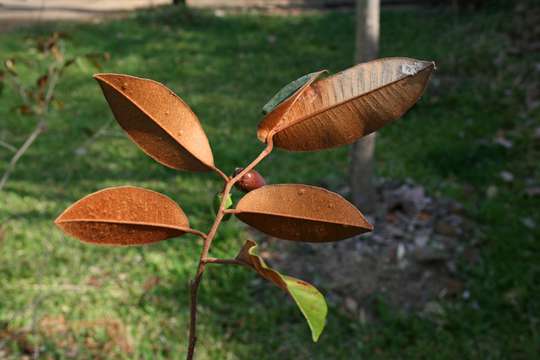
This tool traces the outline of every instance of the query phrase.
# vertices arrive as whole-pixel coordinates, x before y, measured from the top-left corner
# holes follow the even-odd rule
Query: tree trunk
[[[176,5],[185,4],[186,2],[186,0],[173,0],[173,4]]]
[[[375,146],[375,134],[373,133],[361,139],[352,145],[350,152],[350,175],[349,173],[351,193],[353,203],[363,211],[370,214],[374,211],[376,196],[373,180],[374,166],[373,162]],[[357,0],[356,7],[356,62],[359,63],[368,61],[376,58],[379,52],[380,0]]]

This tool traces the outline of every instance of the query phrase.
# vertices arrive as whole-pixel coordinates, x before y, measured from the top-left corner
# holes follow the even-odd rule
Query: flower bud
[[[246,193],[259,188],[266,185],[266,181],[258,172],[254,170],[250,170],[250,171],[243,175],[242,177],[235,185],[236,188]],[[245,169],[242,168],[236,168],[233,176],[235,176]]]

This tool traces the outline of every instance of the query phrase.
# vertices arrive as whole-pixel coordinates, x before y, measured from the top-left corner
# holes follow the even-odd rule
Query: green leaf
[[[215,215],[218,211],[223,197],[223,193],[219,192],[215,194],[213,201],[213,209]],[[228,209],[232,207],[233,205],[233,201],[230,192],[225,200],[224,207],[224,209]],[[233,215],[229,214],[225,214],[223,218],[224,221],[228,221],[231,217]]]
[[[225,198],[224,209],[228,209],[232,207],[233,203],[232,197],[230,193],[227,196],[226,200]],[[222,194],[219,194],[220,199],[224,198]]]
[[[247,240],[237,256],[236,259],[240,261],[257,272],[260,276],[273,283],[289,294],[293,299],[306,319],[311,330],[313,342],[317,342],[325,326],[327,311],[327,305],[324,296],[312,285],[304,281],[284,275],[266,265],[263,259],[259,257],[256,250],[257,246],[254,241]]]
[[[319,76],[321,72],[314,72],[305,75],[293,81],[286,85],[282,88],[263,106],[262,110],[263,114],[268,114],[274,109],[281,103],[288,98],[310,80],[315,76]]]
[[[307,321],[312,332],[312,337],[314,342],[317,341],[325,326],[327,311],[327,305],[324,297],[315,287],[308,283],[292,277],[281,275],[284,281],[286,282],[288,291],[300,309]]]

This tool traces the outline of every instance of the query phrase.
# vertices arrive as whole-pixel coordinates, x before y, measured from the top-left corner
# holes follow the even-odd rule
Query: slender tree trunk
[[[374,133],[361,139],[352,145],[350,152],[350,183],[352,199],[353,203],[366,213],[371,213],[374,211],[376,196],[373,180],[374,166],[375,135]],[[356,7],[356,53],[355,57],[357,63],[368,61],[374,59],[378,56],[379,49],[380,7],[380,0],[357,0]]]

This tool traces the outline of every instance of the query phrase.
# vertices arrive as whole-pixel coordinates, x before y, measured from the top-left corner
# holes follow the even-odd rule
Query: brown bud
[[[266,185],[266,181],[258,172],[254,170],[250,170],[250,171],[243,175],[240,179],[235,185],[236,188],[246,193],[259,188]],[[233,176],[235,176],[245,169],[242,168],[236,168]]]

